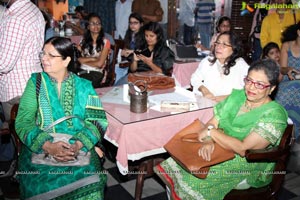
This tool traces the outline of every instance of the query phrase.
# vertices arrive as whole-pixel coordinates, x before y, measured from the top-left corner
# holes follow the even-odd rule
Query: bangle
[[[207,136],[210,137],[211,137],[211,131],[210,133],[211,129],[212,129],[216,128],[212,125],[209,125],[207,128]]]

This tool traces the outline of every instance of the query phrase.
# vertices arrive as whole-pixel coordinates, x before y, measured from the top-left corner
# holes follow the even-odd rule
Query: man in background
[[[210,42],[212,34],[213,15],[213,11],[215,10],[215,4],[214,0],[198,0],[197,4],[196,5],[196,28],[198,33],[200,33],[202,45],[209,49],[210,47]]]
[[[184,1],[180,1],[179,22],[180,20],[180,32],[182,37],[183,35],[183,40],[184,44],[188,45],[192,45],[194,41],[193,41],[195,37],[194,33],[195,31],[194,24],[195,26],[195,12],[196,4],[195,0],[186,0]]]
[[[43,47],[44,39],[45,22],[42,14],[38,7],[33,4],[30,0],[0,0],[7,6],[7,10],[5,11],[1,21],[0,22],[0,102],[2,102],[6,121],[10,118],[10,111],[13,104],[18,102],[25,88],[26,84],[32,73],[42,71],[39,56],[39,54]]]
[[[163,10],[158,0],[134,0],[132,4],[132,12],[136,12],[140,14],[143,18],[144,20],[144,24],[145,24],[151,21],[152,22],[159,22],[162,20],[163,16]]]
[[[115,39],[124,39],[126,32],[128,28],[128,20],[129,16],[131,13],[132,0],[118,0],[116,3],[115,11],[116,15],[115,23],[116,23]]]

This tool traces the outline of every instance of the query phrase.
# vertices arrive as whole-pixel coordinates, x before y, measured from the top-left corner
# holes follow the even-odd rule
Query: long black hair
[[[145,37],[145,33],[146,31],[150,31],[157,35],[157,42],[154,47],[153,52],[154,52],[154,56],[156,56],[156,54],[160,53],[160,49],[165,45],[164,35],[162,27],[156,22],[150,22],[146,24],[141,28],[141,33],[143,33],[142,41],[139,43],[137,43],[137,48],[141,50],[148,48],[148,45]]]
[[[130,47],[130,43],[132,39],[133,35],[133,31],[130,29],[130,25],[128,25],[128,28],[125,35],[124,39],[125,47],[129,49]],[[134,13],[131,13],[128,19],[128,24],[130,23],[130,19],[133,18],[137,20],[141,25],[145,22],[144,21],[141,15],[138,13],[132,12]],[[135,39],[137,39],[137,37],[138,33],[135,34]]]
[[[282,43],[290,41],[292,41],[296,40],[298,36],[297,31],[300,30],[300,22],[296,23],[298,24],[294,24],[287,27],[282,34],[281,41]]]
[[[88,51],[91,55],[93,51],[93,38],[92,38],[90,30],[87,28],[87,31],[85,33],[81,44],[82,50],[84,49],[88,49]],[[96,40],[96,50],[97,52],[101,51],[104,47],[104,30],[102,25],[98,36]],[[88,23],[91,19],[92,18],[97,18],[101,21],[99,22],[102,23],[100,16],[95,13],[90,13],[88,17]],[[87,27],[90,24],[87,24],[86,26]]]
[[[78,68],[79,64],[77,54],[77,49],[75,44],[73,43],[72,43],[71,39],[63,37],[51,37],[46,41],[44,45],[49,44],[53,45],[53,46],[62,57],[63,61],[64,60],[68,57],[71,59],[67,67],[68,71],[73,71],[73,72]]]
[[[228,32],[220,33],[219,37],[218,35],[216,42],[222,35],[228,35],[229,37],[230,44],[233,51],[233,52],[230,56],[225,59],[224,70],[224,75],[229,75],[230,73],[230,68],[234,66],[236,63],[236,59],[237,59],[243,56],[243,52],[242,45],[241,41],[236,34],[230,31]],[[214,64],[217,60],[217,59],[215,55],[215,49],[213,52],[213,58],[209,60],[211,64]]]

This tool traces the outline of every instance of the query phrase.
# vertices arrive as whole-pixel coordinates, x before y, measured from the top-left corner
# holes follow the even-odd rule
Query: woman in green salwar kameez
[[[41,53],[41,59],[44,71],[42,72],[40,81],[37,81],[38,74],[32,74],[20,101],[16,123],[16,130],[19,137],[23,144],[19,159],[18,177],[20,181],[20,187],[21,199],[104,199],[103,195],[106,182],[106,175],[103,171],[98,157],[94,150],[95,144],[101,141],[108,125],[105,113],[99,98],[89,81],[80,78],[67,70],[75,65],[76,57],[74,51],[75,47],[69,39],[60,37],[55,37],[47,40]],[[53,166],[42,164],[33,164],[31,160],[32,153],[46,153],[52,156],[56,161],[60,162],[73,161],[80,150],[91,153],[90,164],[82,166]],[[85,121],[85,127],[75,118],[70,119],[56,125],[48,132],[44,131],[45,127],[65,116],[76,116]],[[72,135],[71,139],[67,142],[53,142],[53,137],[48,133],[63,133]],[[40,84],[40,88],[36,86]]]
[[[262,149],[270,147],[277,146],[287,125],[287,114],[284,108],[276,102],[271,100],[270,95],[276,86],[279,74],[279,67],[273,60],[259,60],[251,65],[248,71],[248,74],[244,81],[245,85],[244,90],[234,90],[228,98],[218,104],[214,108],[214,116],[199,132],[199,140],[201,141],[208,136],[211,138],[211,142],[205,144],[199,151],[199,155],[205,159],[210,161],[210,156],[213,151],[214,141],[224,148],[233,150],[236,154],[234,159],[222,163],[211,167],[210,172],[206,179],[200,179],[187,172],[182,168],[171,158],[168,159],[155,167],[155,171],[159,176],[167,185],[171,192],[172,199],[184,199],[192,200],[196,199],[217,200],[221,200],[229,192],[234,188],[241,189],[245,189],[251,187],[262,187],[270,183],[274,163],[248,163],[244,157],[246,149]]]

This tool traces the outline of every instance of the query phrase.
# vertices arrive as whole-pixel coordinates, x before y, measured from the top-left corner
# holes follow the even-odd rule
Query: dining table
[[[108,127],[104,137],[108,141],[117,147],[116,162],[119,172],[123,175],[134,173],[135,172],[129,170],[129,161],[136,161],[144,158],[148,164],[143,163],[143,168],[140,168],[137,180],[136,189],[136,199],[140,198],[145,173],[142,172],[143,170],[150,171],[154,163],[152,159],[146,159],[152,156],[165,153],[166,151],[163,147],[170,139],[174,135],[186,126],[191,123],[196,119],[200,119],[205,124],[213,115],[213,106],[215,102],[203,97],[192,98],[193,94],[186,89],[177,87],[172,89],[151,91],[148,94],[148,108],[146,112],[142,113],[135,113],[130,111],[130,104],[128,100],[128,92],[124,86],[112,87],[100,88],[96,90],[102,102],[108,122]],[[176,101],[176,99],[184,100],[186,93],[190,100],[192,105],[194,105],[193,109],[187,110],[180,112],[166,112],[162,111],[159,105],[155,105],[153,101],[159,102],[164,98],[170,101]],[[149,166],[149,160],[153,164]]]

